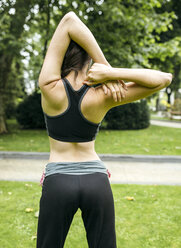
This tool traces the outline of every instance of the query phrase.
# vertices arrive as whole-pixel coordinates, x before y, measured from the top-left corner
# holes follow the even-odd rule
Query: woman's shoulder
[[[48,108],[54,109],[58,109],[64,105],[67,105],[66,95],[66,91],[64,85],[62,81],[62,79],[55,81],[53,81],[49,84],[48,85],[43,87],[43,89],[39,88],[41,89],[42,107],[46,108],[48,105]]]
[[[96,87],[95,88],[95,93],[97,101],[97,104],[103,113],[104,111],[105,115],[111,108],[124,104],[125,104],[124,99],[121,99],[121,103],[120,101],[115,101],[113,95],[113,94],[109,88],[105,86],[107,90],[106,94],[103,88],[103,84],[100,85]]]
[[[106,109],[107,105],[107,100],[111,98],[112,98],[112,96],[111,92],[107,87],[107,94],[105,94],[103,87],[103,85],[101,84],[99,85],[95,87],[94,86],[94,90],[96,97],[98,106],[101,107],[103,108],[101,109]]]

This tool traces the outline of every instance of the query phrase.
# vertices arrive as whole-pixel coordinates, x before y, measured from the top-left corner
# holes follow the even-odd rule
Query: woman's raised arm
[[[140,85],[144,86],[148,88],[153,88],[158,86],[161,84],[166,84],[166,86],[171,83],[172,79],[172,74],[170,73],[163,72],[158,70],[148,69],[142,68],[144,69],[124,68],[115,68],[107,66],[102,64],[96,63],[94,63],[90,69],[87,76],[86,81],[87,84],[91,84],[104,83],[105,81],[116,80],[122,80],[134,82]],[[89,80],[93,82],[89,83]]]
[[[69,12],[62,18],[54,33],[47,51],[41,71],[39,77],[39,86],[41,87],[50,83],[57,80],[61,79],[61,67],[63,62],[64,56],[71,40],[72,39],[84,49],[90,56],[95,62],[109,65],[103,54],[92,33],[86,26],[77,16],[74,12]]]
[[[170,73],[162,72],[157,70],[145,69],[140,69],[118,68],[114,68],[101,64],[95,63],[91,68],[88,73],[85,83],[89,85],[96,83],[105,83],[109,84],[109,80],[119,80],[132,81],[127,83],[126,82],[127,90],[124,99],[121,99],[121,102],[115,102],[112,98],[109,91],[106,96],[102,95],[102,100],[103,104],[107,109],[107,110],[113,107],[135,101],[146,97],[170,85],[172,80],[172,74]],[[116,90],[120,91],[120,85]]]

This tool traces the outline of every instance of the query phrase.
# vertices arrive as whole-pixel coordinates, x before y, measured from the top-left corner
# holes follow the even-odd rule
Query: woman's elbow
[[[153,88],[157,88],[155,89],[160,90],[167,87],[171,84],[172,80],[172,74],[170,73],[161,72],[157,79],[157,83],[156,87]]]
[[[161,74],[160,74],[157,82],[157,86],[155,86],[161,89],[168,87],[171,83],[172,79],[172,74],[170,73],[161,72]]]
[[[65,21],[74,19],[74,18],[78,16],[74,13],[76,12],[71,11],[69,12],[66,14],[65,14],[63,18]]]
[[[173,76],[171,73],[165,73],[164,78],[164,84],[165,86],[163,87],[167,87],[171,84]]]

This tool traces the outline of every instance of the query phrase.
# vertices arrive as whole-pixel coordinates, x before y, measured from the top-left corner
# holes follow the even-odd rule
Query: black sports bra
[[[74,90],[69,81],[66,78],[62,79],[66,92],[68,99],[68,106],[66,110],[62,113],[58,115],[54,116],[50,116],[44,113],[45,122],[47,130],[48,135],[54,139],[67,142],[86,142],[90,141],[95,140],[97,133],[98,133],[101,122],[97,124],[90,121],[85,118],[82,113],[80,108],[82,100],[84,96],[90,87],[87,85],[83,85],[78,91]]]

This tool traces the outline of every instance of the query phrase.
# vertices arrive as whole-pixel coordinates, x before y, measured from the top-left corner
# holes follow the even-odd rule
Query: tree
[[[4,103],[9,95],[10,84],[10,78],[13,78],[12,67],[14,68],[14,76],[18,74],[15,64],[18,64],[21,79],[16,79],[16,86],[20,81],[24,84],[33,84],[36,91],[38,88],[38,77],[48,45],[55,29],[63,15],[67,12],[71,10],[75,11],[80,18],[85,22],[92,31],[111,65],[122,67],[135,67],[160,68],[160,63],[153,59],[155,58],[159,61],[166,61],[177,53],[179,42],[174,38],[163,42],[159,40],[160,34],[172,28],[172,22],[175,17],[174,11],[159,12],[155,10],[162,7],[164,0],[151,0],[147,1],[141,0],[105,0],[93,0],[79,1],[81,0],[72,1],[68,0],[63,2],[56,0],[29,0],[25,1],[21,0],[17,0],[14,4],[9,1],[5,4],[0,6],[2,14],[0,19],[1,23],[1,30],[2,37],[0,45],[0,95],[0,133],[6,132]],[[8,14],[11,8],[15,8],[15,14]],[[24,58],[28,63],[23,63]],[[28,77],[24,77],[25,72]]]
[[[163,62],[175,54],[175,49],[178,49],[178,45],[175,39],[167,42],[159,42],[159,35],[163,32],[172,28],[172,20],[176,17],[173,11],[161,13],[157,13],[155,9],[162,7],[161,1],[156,0],[152,1],[134,0],[118,1],[111,0],[103,1],[82,1],[78,0],[74,1],[67,0],[65,4],[55,1],[50,0],[45,4],[44,2],[38,5],[38,12],[34,18],[34,21],[30,29],[29,33],[32,37],[38,33],[40,37],[37,43],[32,44],[39,55],[31,57],[31,63],[29,69],[31,68],[34,73],[34,80],[38,78],[37,69],[33,66],[34,60],[43,62],[46,50],[55,29],[63,15],[67,12],[71,10],[75,11],[78,16],[86,23],[93,33],[110,63],[114,66],[131,67],[143,67],[159,69],[160,65],[151,59],[158,56]]]
[[[23,26],[32,2],[31,0],[24,1],[22,0],[17,0],[14,5],[8,2],[1,6],[1,15],[2,13],[1,22],[1,29],[0,31],[2,36],[0,46],[0,133],[4,133],[8,131],[7,130],[5,119],[5,107],[6,99],[14,92],[10,92],[10,89],[16,88],[14,82],[10,76],[13,65],[13,69],[19,71],[20,67],[19,53],[22,47],[21,39],[21,35],[24,29]],[[10,86],[9,82],[10,80],[13,86]]]
[[[165,60],[161,65],[163,69],[167,70],[172,71],[173,75],[174,75],[172,84],[166,89],[167,97],[167,102],[170,103],[170,97],[172,93],[173,92],[177,93],[179,88],[181,87],[181,36],[181,1],[173,0],[171,1],[164,1],[162,8],[158,10],[158,13],[162,13],[166,11],[168,12],[170,11],[174,11],[176,18],[173,19],[172,25],[172,29],[165,32],[160,35],[160,41],[163,42],[167,42],[170,40],[174,40],[177,42],[176,46],[172,48],[175,52],[174,56],[170,57],[170,59],[169,60]]]

